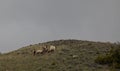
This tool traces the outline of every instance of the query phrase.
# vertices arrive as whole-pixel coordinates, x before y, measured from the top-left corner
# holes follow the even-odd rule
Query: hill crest
[[[69,39],[71,40],[58,40],[52,41],[41,43],[36,44],[23,47],[17,50],[1,55],[0,56],[0,61],[1,66],[0,67],[0,71],[6,71],[6,69],[10,71],[103,71],[109,68],[95,63],[94,61],[97,56],[101,54],[105,54],[106,52],[110,50],[111,46],[115,46],[114,45],[113,43],[103,42],[86,41],[80,40],[73,40]],[[43,54],[38,54],[40,55],[33,56],[33,52],[32,51],[33,49],[37,49],[43,46],[44,45],[52,45],[56,46],[56,48],[55,52]]]

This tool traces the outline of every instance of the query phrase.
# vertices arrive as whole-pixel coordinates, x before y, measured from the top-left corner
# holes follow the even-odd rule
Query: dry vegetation
[[[116,46],[116,44],[105,42],[104,43],[102,42],[83,41],[80,40],[56,40],[58,41],[53,41],[42,43],[40,43],[32,45],[27,46],[11,52],[5,54],[1,54],[0,57],[0,71],[108,71],[113,70],[110,68],[112,67],[106,64],[106,65],[97,64],[99,63],[95,62],[96,58],[101,55],[106,55],[106,53],[110,51],[112,47]],[[42,47],[44,45],[55,45],[56,47],[56,48],[55,52],[43,54],[38,54],[40,55],[33,56],[33,54],[32,50],[34,49],[38,49]],[[118,69],[114,70],[117,71],[117,70]],[[119,68],[118,71],[120,71]]]

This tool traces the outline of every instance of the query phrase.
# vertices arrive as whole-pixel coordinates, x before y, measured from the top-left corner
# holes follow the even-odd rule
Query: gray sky
[[[6,52],[17,49],[24,46],[37,43],[51,40],[64,39],[77,39],[84,40],[103,41],[109,41],[113,42],[120,41],[120,0],[0,0],[0,52]]]

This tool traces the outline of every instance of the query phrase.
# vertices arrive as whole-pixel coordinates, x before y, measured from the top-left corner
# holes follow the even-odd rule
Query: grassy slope
[[[103,54],[109,50],[111,46],[113,46],[115,45],[110,43],[94,42],[90,41],[72,40],[58,40],[56,41],[52,41],[44,43],[41,43],[24,47],[15,51],[7,53],[7,54],[0,55],[0,71],[105,71],[103,70],[109,71],[109,67],[96,64],[94,61],[94,60],[99,54]],[[42,54],[34,56],[33,55],[32,50],[34,49],[38,49],[43,45],[55,45],[57,48],[55,52],[51,53],[47,53],[43,55]],[[75,58],[72,57],[75,55],[79,56]]]

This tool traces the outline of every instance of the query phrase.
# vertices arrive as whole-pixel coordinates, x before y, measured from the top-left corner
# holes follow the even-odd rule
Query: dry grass
[[[72,40],[58,40],[56,41],[52,41],[44,43],[41,43],[24,47],[15,51],[7,53],[7,54],[0,55],[0,71],[107,71],[107,70],[109,71],[109,67],[96,64],[94,61],[97,56],[101,54],[105,54],[106,52],[110,50],[112,44],[113,45],[115,44],[110,43],[94,42],[90,41]],[[55,45],[57,49],[56,50],[55,52],[51,53],[47,53],[43,55],[42,54],[34,56],[33,55],[32,50],[35,49],[39,49],[39,48],[44,45]],[[73,55],[74,55],[78,56],[74,58]]]

